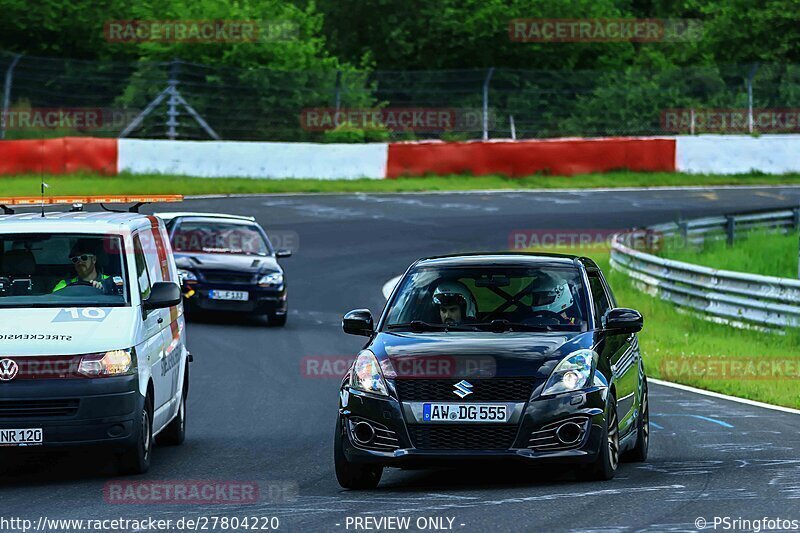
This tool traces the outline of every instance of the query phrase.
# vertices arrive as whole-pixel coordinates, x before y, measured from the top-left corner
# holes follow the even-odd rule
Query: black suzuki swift
[[[351,311],[343,319],[344,332],[370,337],[342,383],[335,439],[335,469],[340,486],[353,489],[377,487],[384,467],[422,468],[467,459],[512,459],[531,463],[546,461],[573,464],[586,479],[608,480],[614,476],[621,458],[644,462],[648,452],[649,422],[647,382],[636,336],[644,324],[639,312],[619,307],[599,267],[591,259],[565,255],[512,253],[492,255],[461,255],[422,259],[412,265],[395,288],[376,327],[368,310]]]

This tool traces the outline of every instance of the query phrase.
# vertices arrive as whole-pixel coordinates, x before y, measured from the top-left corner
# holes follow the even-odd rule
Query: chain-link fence
[[[310,141],[342,140],[328,131],[343,123],[367,131],[366,140],[521,138],[580,136],[688,134],[697,133],[800,133],[800,65],[733,65],[662,70],[590,71],[555,71],[503,69],[430,71],[284,71],[201,65],[182,62],[96,62],[23,56],[0,52],[0,77],[2,81],[0,138],[11,139],[80,135],[151,138]]]

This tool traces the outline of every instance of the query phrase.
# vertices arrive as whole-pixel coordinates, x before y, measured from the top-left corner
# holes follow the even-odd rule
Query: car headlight
[[[185,281],[197,281],[197,276],[191,270],[178,269],[178,274],[179,278],[182,282]]]
[[[279,272],[275,272],[262,276],[257,283],[261,286],[271,287],[280,286],[284,284],[284,278],[283,274]]]
[[[92,354],[83,356],[80,361],[78,369],[78,373],[87,377],[109,377],[134,374],[136,367],[136,362],[133,350],[115,350],[104,353]]]
[[[589,384],[598,356],[593,350],[583,349],[574,352],[567,356],[558,364],[548,380],[542,395],[551,395],[583,389]]]
[[[362,391],[381,395],[388,396],[388,391],[386,383],[382,374],[380,366],[375,355],[370,350],[365,350],[359,353],[352,372],[350,387]]]

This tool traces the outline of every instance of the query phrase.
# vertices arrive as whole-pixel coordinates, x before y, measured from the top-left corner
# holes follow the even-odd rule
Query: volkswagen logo
[[[473,385],[465,380],[463,380],[458,383],[454,385],[454,394],[463,399],[467,396],[473,393],[472,389]]]
[[[19,371],[19,368],[16,362],[10,359],[4,359],[0,361],[0,381],[10,381],[14,379],[17,375]]]

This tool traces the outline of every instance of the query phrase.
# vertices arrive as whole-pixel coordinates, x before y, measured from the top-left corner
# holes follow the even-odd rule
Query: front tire
[[[625,454],[624,459],[631,462],[642,462],[646,461],[648,455],[650,426],[649,415],[649,390],[645,379],[641,409],[641,414],[637,426],[637,438],[635,447]]]
[[[597,481],[605,481],[613,479],[619,464],[620,453],[619,452],[619,431],[616,399],[613,394],[609,394],[606,411],[606,422],[602,432],[602,439],[599,453],[594,463],[593,462],[583,474],[586,479]]]
[[[145,473],[150,469],[153,442],[152,427],[152,399],[148,396],[145,400],[143,407],[138,420],[134,424],[134,442],[127,447],[122,453],[119,458],[119,473],[129,475],[136,475]]]
[[[335,469],[337,480],[342,488],[354,490],[375,489],[378,485],[382,476],[383,471],[383,467],[375,465],[365,465],[355,464],[348,461],[344,453],[343,446],[343,439],[347,438],[341,417],[338,417],[335,435],[334,450],[334,457]]]

